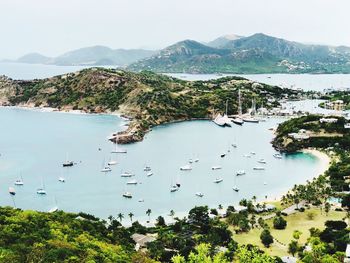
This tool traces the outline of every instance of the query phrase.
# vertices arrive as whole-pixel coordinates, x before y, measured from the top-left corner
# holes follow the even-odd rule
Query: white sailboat
[[[151,171],[151,167],[147,165],[144,167],[144,171],[148,172]]]
[[[258,163],[265,164],[266,164],[266,160],[262,158],[263,159],[259,159],[258,162]]]
[[[58,178],[58,181],[62,183],[66,182],[65,181],[65,178],[61,176],[61,177]]]
[[[179,190],[179,187],[176,185],[171,185],[170,190],[170,192],[174,192]]]
[[[49,213],[52,213],[58,211],[58,207],[56,197],[54,198],[55,202],[55,206],[48,210]]]
[[[137,185],[138,184],[137,180],[130,180],[132,181],[128,181],[127,184],[128,185]]]
[[[222,167],[218,165],[216,166],[212,166],[211,169],[214,170],[218,170],[222,169]]]
[[[126,191],[122,194],[123,197],[128,198],[132,198],[132,194],[130,192]]]
[[[188,171],[192,170],[192,166],[190,164],[186,164],[188,165],[185,165],[181,167],[180,168],[181,171]]]
[[[250,115],[243,116],[243,118],[242,118],[244,122],[255,123],[259,123],[259,120],[254,117],[256,112],[255,100],[252,100],[252,108],[250,114]]]
[[[214,181],[214,183],[221,183],[223,180],[223,178],[216,178]]]
[[[149,173],[148,171],[146,175],[149,177],[153,175],[153,172],[151,170]]]
[[[252,169],[254,170],[265,170],[265,167],[259,166],[257,166]]]
[[[246,174],[245,170],[238,170],[236,173],[237,176],[241,176]]]
[[[113,153],[127,153],[127,151],[128,150],[124,149],[119,148],[117,143],[115,143],[115,149],[110,152]]]
[[[205,195],[201,192],[196,192],[195,195],[199,197],[203,197]]]
[[[37,189],[37,194],[42,195],[46,195],[46,192],[44,182],[42,177],[42,187]]]
[[[234,117],[236,118],[231,119],[232,122],[238,125],[243,125],[244,121],[243,122],[241,115],[242,117],[242,108],[241,97],[241,93],[239,89],[238,94],[238,116]]]
[[[130,172],[126,171],[122,173],[121,172],[121,177],[131,177],[136,175]]]
[[[22,176],[21,175],[19,180],[18,178],[14,183],[14,185],[19,186],[23,186],[24,184]]]

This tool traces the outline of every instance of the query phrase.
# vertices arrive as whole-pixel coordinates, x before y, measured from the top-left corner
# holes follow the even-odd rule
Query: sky
[[[350,45],[350,35],[349,16],[350,0],[0,0],[0,58],[8,58],[12,59],[31,52],[38,52],[48,56],[56,56],[73,49],[95,45],[104,45],[114,48],[138,48],[159,49],[185,39],[191,39],[199,41],[209,41],[225,34],[235,34],[247,36],[257,33],[262,33],[304,43],[317,43],[335,45]]]

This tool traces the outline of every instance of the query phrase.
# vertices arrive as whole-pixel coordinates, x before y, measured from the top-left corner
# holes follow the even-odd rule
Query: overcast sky
[[[349,15],[350,5],[350,0],[0,0],[0,58],[14,58],[30,52],[39,52],[49,56],[55,56],[73,49],[94,45],[104,45],[114,48],[161,48],[178,41],[185,39],[192,39],[200,41],[208,41],[225,34],[237,34],[245,36],[260,32],[296,41],[311,43],[323,43],[335,45],[350,45],[350,19]]]

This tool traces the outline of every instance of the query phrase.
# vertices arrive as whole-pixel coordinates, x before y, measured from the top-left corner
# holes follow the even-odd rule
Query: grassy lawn
[[[302,232],[299,242],[305,244],[309,236],[309,229],[313,227],[321,229],[324,229],[324,223],[328,220],[341,220],[345,216],[345,212],[330,211],[327,217],[323,211],[322,215],[319,209],[311,209],[304,212],[299,212],[288,216],[284,218],[287,220],[287,226],[285,230],[279,230],[273,229],[272,224],[272,220],[268,220],[266,221],[270,227],[270,229],[272,236],[281,242],[287,245],[290,241],[294,230],[298,230]],[[279,256],[284,256],[288,254],[287,249],[288,248],[274,242],[270,248],[265,248],[260,241],[260,237],[261,229],[252,229],[249,233],[239,234],[234,234],[233,236],[234,240],[241,244],[248,244],[248,243],[259,246],[262,249],[272,255]],[[315,215],[314,219],[311,220],[307,218],[307,212],[312,211]]]

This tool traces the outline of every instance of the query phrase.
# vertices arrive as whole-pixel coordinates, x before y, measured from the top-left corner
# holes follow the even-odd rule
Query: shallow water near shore
[[[114,146],[106,140],[109,134],[123,128],[124,122],[116,116],[104,115],[71,114],[54,112],[42,112],[12,108],[0,108],[0,119],[1,123],[0,138],[0,205],[13,205],[14,200],[18,208],[46,211],[55,206],[55,199],[60,210],[75,212],[82,211],[104,218],[122,212],[125,216],[132,211],[137,219],[143,220],[147,218],[145,212],[149,207],[152,211],[152,216],[167,214],[172,208],[177,215],[197,205],[207,205],[212,206],[236,204],[243,198],[250,198],[254,195],[261,199],[271,199],[285,192],[295,184],[302,183],[318,175],[324,168],[321,161],[312,155],[302,153],[286,156],[281,160],[273,158],[274,150],[270,143],[274,134],[267,128],[274,127],[283,120],[274,118],[259,124],[245,123],[242,127],[235,125],[231,128],[222,128],[209,121],[191,121],[159,126],[148,133],[143,142],[122,146],[129,152],[125,154],[110,154]],[[112,167],[112,173],[100,173],[104,162],[111,157],[117,158],[118,164]],[[8,193],[8,189],[21,174],[23,178],[24,186],[15,188],[17,192],[13,200]],[[186,165],[190,158],[199,159],[199,163],[192,163],[193,170],[185,172],[179,170],[180,166]],[[67,153],[77,164],[70,168],[61,168]],[[47,192],[47,196],[37,196],[36,189],[42,185],[43,180]],[[145,165],[151,165],[154,175],[148,178],[143,170]],[[119,175],[124,171],[131,171],[137,175],[132,178],[123,178]],[[177,182],[181,184],[180,190],[170,194],[170,185]],[[121,194],[126,190],[134,194],[132,199],[124,199]],[[235,177],[236,170],[246,170],[246,175]],[[126,182],[133,179],[137,180],[140,184],[126,186]],[[210,170],[213,165],[221,165],[224,169],[215,171]],[[265,166],[267,170],[261,171],[252,170],[257,166]],[[260,164],[256,161],[263,157],[268,164]],[[235,184],[241,189],[238,193],[231,190]],[[57,182],[60,176],[65,176],[66,183]],[[224,182],[217,184],[212,182],[217,178],[222,178]],[[205,197],[196,197],[195,193],[201,191]],[[225,152],[226,156],[221,159],[220,154]],[[237,149],[231,146],[237,143]],[[244,157],[248,153],[251,157]],[[144,198],[144,202],[137,201]],[[255,155],[250,154],[254,150]]]

